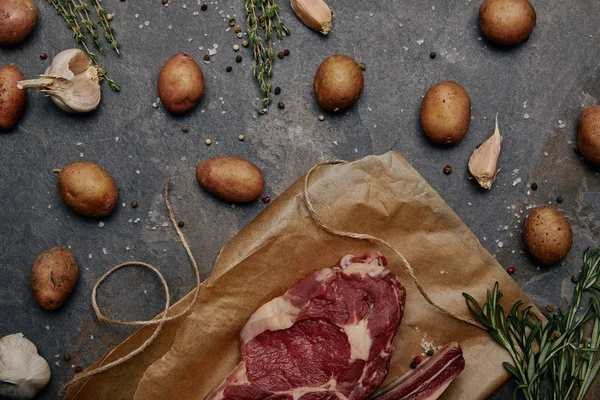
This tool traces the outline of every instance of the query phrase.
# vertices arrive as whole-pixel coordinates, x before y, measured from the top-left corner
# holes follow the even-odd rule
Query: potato
[[[59,170],[58,191],[61,198],[66,205],[78,214],[88,217],[104,217],[112,213],[118,202],[118,194],[116,186],[112,178],[106,170],[93,163],[92,162],[74,162]]]
[[[437,84],[430,88],[426,94],[422,102],[420,114],[420,121],[423,130],[430,140],[438,144],[445,145],[452,145],[458,143],[464,137],[470,126],[471,104],[469,96],[462,86],[455,82],[451,81],[445,81]]]
[[[527,248],[533,257],[543,264],[553,264],[565,258],[572,246],[573,242],[573,235],[571,227],[566,218],[556,209],[550,206],[545,206],[534,209],[527,217],[524,227],[524,241]]]
[[[12,129],[18,121],[22,115],[26,105],[27,99],[26,91],[22,90],[17,87],[17,82],[23,80],[23,76],[15,65],[11,63],[0,68],[0,131],[6,131]]]
[[[583,157],[592,163],[600,165],[600,105],[595,105],[586,109],[581,115],[579,122],[578,147],[580,152]]]
[[[204,94],[205,87],[203,73],[198,65],[191,56],[185,53],[179,53],[167,61],[160,72],[158,79],[158,94],[161,101],[167,110],[176,114],[180,114],[194,108]]]
[[[38,12],[36,7],[31,0],[2,0],[0,3],[0,45],[12,45],[17,44],[24,40],[32,31],[36,25]]]
[[[44,308],[48,310],[53,310],[59,308],[67,298],[73,289],[78,279],[78,268],[76,260],[71,252],[65,248],[55,247],[47,250],[39,254],[34,261],[30,273],[30,283],[39,304]]]
[[[248,160],[235,156],[226,156],[206,160],[199,163],[196,170],[196,177],[201,187],[218,197],[227,201],[235,203],[241,203],[253,201],[260,196],[264,187],[264,178],[260,169]]]
[[[318,104],[326,110],[335,112],[342,111],[348,108],[358,100],[363,90],[364,84],[364,80],[362,72],[355,60],[345,55],[336,54],[325,59],[321,64],[314,78],[314,84],[313,88]]]
[[[513,46],[527,40],[531,34],[536,24],[536,12],[534,8],[528,0],[485,0],[481,5],[479,10],[480,24],[481,31],[488,40],[500,46]]]

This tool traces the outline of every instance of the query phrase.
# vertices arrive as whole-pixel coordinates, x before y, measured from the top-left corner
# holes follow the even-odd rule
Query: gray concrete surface
[[[479,1],[451,0],[369,2],[329,0],[335,12],[333,33],[325,38],[302,26],[286,0],[280,0],[281,15],[294,34],[275,46],[276,50],[290,49],[292,55],[275,63],[273,83],[283,90],[274,100],[286,102],[284,111],[273,106],[269,115],[258,117],[254,110],[258,89],[251,77],[251,52],[242,48],[243,63],[235,64],[232,45],[241,41],[228,29],[226,14],[243,23],[243,1],[217,1],[204,14],[195,0],[172,0],[166,8],[159,1],[105,0],[122,47],[122,57],[108,52],[99,61],[122,86],[122,93],[114,93],[103,85],[103,99],[98,111],[82,116],[65,114],[40,94],[30,92],[27,111],[15,131],[0,135],[0,210],[0,336],[21,331],[35,343],[52,368],[52,381],[38,398],[52,399],[62,383],[73,377],[73,366],[87,366],[133,331],[97,323],[89,299],[93,284],[109,267],[130,259],[144,260],[162,269],[177,300],[191,289],[193,280],[185,255],[168,223],[162,195],[165,179],[172,177],[174,205],[205,277],[221,247],[266,206],[261,201],[233,208],[199,189],[194,179],[195,164],[208,157],[234,154],[248,158],[263,169],[266,179],[265,193],[274,198],[318,161],[327,158],[353,159],[394,149],[403,155],[443,197],[503,266],[516,266],[515,280],[541,308],[548,304],[566,305],[572,289],[569,278],[580,266],[583,249],[600,244],[600,180],[598,171],[585,164],[574,151],[578,116],[583,108],[600,101],[598,51],[600,1],[534,1],[539,21],[529,42],[509,50],[497,49],[481,37],[478,25]],[[96,162],[111,172],[120,190],[119,209],[103,221],[79,218],[61,203],[52,171],[78,159]],[[466,138],[454,148],[439,148],[428,143],[418,124],[420,100],[429,87],[440,80],[455,80],[463,85],[472,99],[472,122]],[[364,92],[359,102],[343,115],[322,113],[312,97],[312,79],[321,60],[334,53],[345,53],[367,64]],[[521,239],[522,223],[531,206],[551,203],[571,220],[576,244],[565,261],[552,267],[540,267],[525,254]],[[30,264],[38,253],[52,246],[69,246],[80,262],[80,279],[69,301],[58,312],[46,312],[38,306],[28,284]],[[206,78],[206,93],[198,108],[182,117],[171,116],[161,107],[155,110],[157,76],[164,61],[179,51],[187,51],[200,62]],[[39,22],[32,36],[20,46],[0,49],[0,64],[14,62],[27,78],[43,72],[55,54],[76,44],[48,2],[38,0]],[[112,315],[127,318],[148,318],[159,312],[164,301],[157,279],[143,271],[129,270],[110,280],[100,291],[100,305]],[[492,133],[494,114],[498,113],[504,140],[497,182],[489,193],[469,181],[466,164],[472,150]],[[201,62],[207,48],[216,43],[220,48],[209,64]],[[511,398],[509,385],[494,395],[493,399]],[[448,163],[455,171],[447,177],[441,171]],[[540,186],[535,193],[528,188],[533,181]],[[180,131],[183,123],[190,125],[189,133]],[[137,210],[128,206],[133,199],[139,203]],[[41,52],[49,53],[46,62],[39,59]],[[212,138],[213,146],[204,145],[205,138]],[[69,363],[62,360],[65,353],[72,355]]]

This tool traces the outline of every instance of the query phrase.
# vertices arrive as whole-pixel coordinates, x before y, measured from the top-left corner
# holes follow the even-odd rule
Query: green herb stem
[[[600,361],[595,360],[600,347],[600,287],[597,282],[600,277],[600,249],[585,251],[583,259],[583,266],[575,287],[572,303],[565,313],[560,309],[556,315],[547,315],[547,321],[545,325],[540,317],[534,313],[531,307],[523,308],[523,301],[517,301],[507,315],[499,304],[502,295],[497,282],[492,290],[487,290],[487,300],[482,306],[469,294],[463,293],[470,311],[488,330],[491,336],[508,351],[514,363],[504,362],[503,366],[514,376],[517,386],[515,393],[519,392],[528,400],[536,400],[544,398],[556,400],[572,399],[583,400],[593,381],[600,370]],[[591,295],[589,304],[583,311],[579,310],[586,293]],[[543,381],[551,380],[551,393],[543,393]],[[586,337],[586,325],[592,325],[591,336]]]
[[[259,83],[262,99],[259,113],[263,114],[267,112],[269,106],[272,102],[272,98],[271,93],[272,89],[271,78],[273,74],[273,67],[274,53],[272,40],[274,31],[278,39],[283,39],[284,34],[289,35],[291,34],[290,30],[283,24],[279,14],[279,9],[274,0],[245,0],[246,22],[247,34],[252,48],[254,63],[252,69],[252,74]],[[264,29],[264,33],[260,32]]]

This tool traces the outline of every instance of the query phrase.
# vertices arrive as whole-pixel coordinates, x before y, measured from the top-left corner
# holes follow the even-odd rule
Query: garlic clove
[[[38,88],[42,92],[49,96],[58,107],[67,112],[78,113],[88,112],[97,108],[101,99],[101,91],[99,83],[102,71],[97,67],[93,65],[91,59],[82,51],[78,49],[69,49],[58,54],[53,60],[52,64],[43,75],[36,79],[21,81],[17,84],[20,89]]]
[[[45,71],[44,75],[63,78],[68,80],[73,79],[75,75],[82,73],[92,65],[92,61],[82,50],[76,49],[68,49],[59,53],[54,57],[50,67]]]
[[[302,22],[310,28],[321,32],[326,35],[331,31],[332,26],[331,22],[332,16],[331,10],[327,4],[322,0],[291,0],[291,5],[294,11]]]
[[[46,386],[50,379],[50,369],[45,359],[38,355],[36,346],[21,333],[6,336],[0,339],[0,398],[15,399],[23,400],[32,399],[42,388]]]
[[[502,138],[499,131],[498,124],[498,114],[496,114],[495,125],[495,130],[492,136],[477,148],[470,157],[468,165],[469,171],[473,177],[475,177],[480,186],[486,189],[490,190],[496,177],[498,160],[501,147]]]

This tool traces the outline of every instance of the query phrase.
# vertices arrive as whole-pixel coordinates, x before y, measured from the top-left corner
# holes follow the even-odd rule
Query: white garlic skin
[[[298,17],[305,25],[314,30],[317,30],[326,36],[331,30],[332,26],[331,22],[332,16],[331,10],[327,4],[322,0],[291,0],[291,4],[292,8]]]
[[[82,113],[91,111],[97,108],[101,99],[101,90],[99,85],[101,70],[92,64],[92,60],[82,51],[78,49],[68,49],[57,54],[54,58],[50,67],[37,79],[20,81],[17,86],[22,89],[37,88],[50,97],[55,104],[64,111],[72,113]]]
[[[36,346],[21,333],[6,336],[0,339],[0,398],[12,400],[28,400],[33,398],[40,390],[46,386],[50,379],[51,374],[49,366],[45,359],[38,355]]]
[[[501,148],[502,137],[501,137],[498,126],[498,115],[496,115],[495,126],[495,130],[492,136],[489,138],[474,151],[469,160],[468,167],[471,174],[477,181],[482,188],[490,190],[497,174],[497,165]]]

